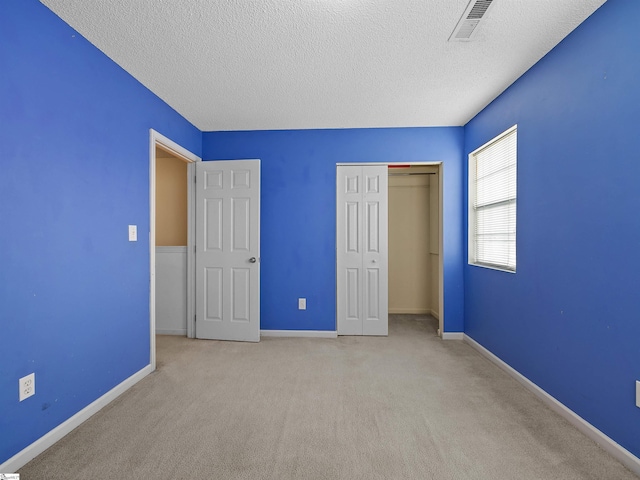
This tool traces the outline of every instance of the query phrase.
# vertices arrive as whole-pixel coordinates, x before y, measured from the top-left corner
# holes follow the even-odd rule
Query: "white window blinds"
[[[517,128],[514,127],[470,155],[469,207],[469,263],[512,271],[516,270],[516,214],[517,186]]]

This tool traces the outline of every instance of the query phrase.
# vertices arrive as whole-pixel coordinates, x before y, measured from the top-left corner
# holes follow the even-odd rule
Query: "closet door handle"
[[[256,263],[257,260],[256,257],[251,257],[249,260],[250,263]]]

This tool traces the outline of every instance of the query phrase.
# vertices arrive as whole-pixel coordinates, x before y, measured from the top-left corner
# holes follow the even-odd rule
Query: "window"
[[[473,152],[469,156],[469,264],[515,272],[516,268],[516,233],[517,147],[517,125],[505,132]]]

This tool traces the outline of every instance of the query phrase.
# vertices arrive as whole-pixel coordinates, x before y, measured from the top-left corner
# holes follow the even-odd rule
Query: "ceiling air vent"
[[[479,24],[494,0],[471,0],[457,24],[448,41],[467,41],[471,40]]]

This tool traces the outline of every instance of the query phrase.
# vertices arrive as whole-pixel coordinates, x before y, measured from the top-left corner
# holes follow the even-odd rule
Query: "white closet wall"
[[[440,298],[439,285],[440,271],[439,273],[440,261],[439,243],[440,223],[440,208],[439,175],[429,175],[429,241],[430,285],[431,299],[430,301],[431,313],[435,318],[439,318]]]

